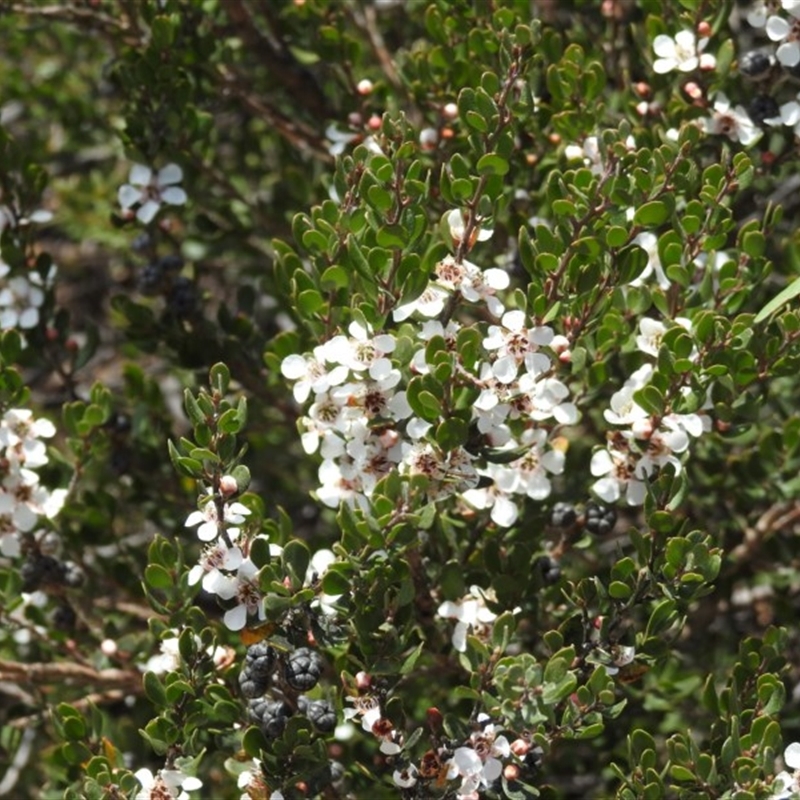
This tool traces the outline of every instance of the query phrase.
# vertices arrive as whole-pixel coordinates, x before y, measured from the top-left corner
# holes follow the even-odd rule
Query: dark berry
[[[543,582],[547,585],[551,585],[557,582],[561,576],[561,570],[556,561],[547,556],[542,556],[537,561],[536,565],[542,577]]]
[[[526,753],[523,762],[526,769],[531,773],[537,772],[541,766],[543,759],[543,752],[542,748],[538,746],[534,746]]]
[[[306,701],[303,712],[315,728],[322,733],[330,733],[336,728],[337,720],[335,709],[328,701],[324,700]]]
[[[765,120],[781,116],[778,105],[774,99],[767,95],[757,95],[751,101],[748,108],[749,115],[755,123],[762,124]]]
[[[590,532],[601,536],[610,533],[613,529],[616,522],[617,516],[616,510],[612,507],[593,502],[589,502],[586,506],[585,513],[585,527]]]
[[[262,641],[248,647],[246,655],[246,667],[250,669],[257,677],[264,678],[269,678],[273,670],[276,656],[276,651],[267,643]]]
[[[55,629],[68,632],[74,629],[76,621],[76,613],[72,607],[68,604],[58,605],[54,612],[52,620]]]
[[[148,233],[141,233],[135,237],[131,245],[132,249],[136,252],[140,252],[144,251],[151,246],[151,239]]]
[[[162,257],[158,262],[164,271],[171,272],[176,272],[181,270],[184,264],[184,261],[182,257],[178,255],[173,254]]]
[[[773,65],[773,61],[769,54],[762,51],[750,51],[742,56],[739,60],[739,71],[748,78],[755,80],[765,77],[769,72]]]
[[[179,276],[173,280],[167,299],[169,309],[176,317],[186,317],[192,314],[195,309],[197,302],[197,293],[194,285],[190,279],[184,276]]]
[[[263,642],[251,646],[248,650],[245,661],[239,676],[239,684],[244,697],[253,698],[263,695],[268,688],[275,661],[275,650],[267,644]]]
[[[249,699],[248,706],[248,713],[251,720],[260,727],[266,738],[275,738],[283,732],[288,718],[292,715],[292,711],[288,704],[283,701],[266,698]]]
[[[140,292],[145,295],[150,296],[154,296],[162,293],[164,289],[164,275],[161,266],[157,263],[153,263],[145,266],[140,272],[138,282]]]
[[[31,592],[43,585],[63,585],[66,571],[65,566],[61,561],[51,556],[35,553],[20,567],[20,573],[23,581],[22,591]]]
[[[551,524],[556,527],[563,528],[569,528],[575,523],[577,516],[575,509],[571,504],[563,502],[557,502],[554,506],[551,512]]]
[[[284,671],[285,679],[290,686],[299,691],[307,691],[313,688],[318,683],[323,667],[322,657],[315,651],[308,648],[298,648],[288,657]]]

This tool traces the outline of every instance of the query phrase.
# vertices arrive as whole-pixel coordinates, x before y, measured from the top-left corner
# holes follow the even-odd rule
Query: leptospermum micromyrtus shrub
[[[800,639],[797,632],[800,433],[800,245],[797,240],[800,161],[800,3],[790,0],[599,0],[577,4],[534,0],[78,0],[50,3],[0,1],[3,90],[0,128],[0,798],[279,800],[561,798],[758,800],[800,797]]]

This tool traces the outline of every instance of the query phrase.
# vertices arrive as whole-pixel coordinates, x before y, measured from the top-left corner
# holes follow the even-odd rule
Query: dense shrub
[[[800,795],[800,639],[797,632],[800,429],[798,173],[800,47],[798,2],[439,0],[65,0],[53,3],[0,1],[4,96],[0,114],[0,522],[0,797],[23,798],[550,798],[788,798]]]

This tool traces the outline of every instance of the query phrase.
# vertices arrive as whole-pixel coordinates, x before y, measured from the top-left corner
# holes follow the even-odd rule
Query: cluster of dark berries
[[[590,500],[584,508],[583,513],[579,514],[575,507],[569,503],[559,502],[553,506],[550,518],[550,524],[555,527],[567,530],[577,525],[593,534],[601,536],[609,534],[616,524],[617,514],[614,508]]]
[[[565,502],[557,502],[552,508],[550,522],[554,527],[563,528],[569,528],[573,526],[577,519],[577,513],[573,505]]]
[[[163,296],[166,301],[167,313],[182,319],[189,316],[196,310],[198,299],[197,291],[193,281],[189,278],[179,274],[184,265],[183,259],[178,255],[169,255],[157,259],[143,267],[139,275],[138,284],[139,291],[146,296]]]
[[[552,585],[558,582],[561,576],[561,570],[556,560],[548,556],[543,556],[538,558],[535,565],[539,572],[542,580],[545,585]]]
[[[617,516],[616,509],[591,501],[585,507],[584,515],[585,519],[584,526],[591,533],[602,536],[611,532],[616,524]]]
[[[307,647],[300,647],[287,654],[280,652],[265,641],[249,646],[239,678],[240,691],[248,701],[248,714],[253,723],[257,724],[267,738],[275,738],[281,734],[289,718],[297,714],[305,716],[320,733],[331,733],[338,724],[334,707],[326,700],[309,699],[303,693],[312,690],[318,683],[324,667],[323,659],[317,651]]]
[[[171,288],[173,282],[182,268],[184,263],[182,257],[175,255],[168,255],[146,265],[140,272],[138,282],[141,293],[148,296],[166,295]]]
[[[28,554],[26,559],[20,567],[20,574],[22,578],[22,591],[31,592],[41,588],[64,586],[65,587],[75,588],[81,585],[85,579],[85,575],[81,567],[73,561],[62,561],[54,556],[35,551]]]

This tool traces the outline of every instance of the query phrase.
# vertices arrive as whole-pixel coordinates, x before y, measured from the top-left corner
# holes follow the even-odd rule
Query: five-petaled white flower
[[[162,203],[173,205],[184,205],[188,199],[185,191],[177,185],[183,178],[183,172],[177,164],[170,163],[154,174],[152,168],[139,164],[134,164],[130,170],[129,182],[118,189],[118,200],[121,207],[127,211],[138,205],[135,217],[144,224],[149,224],[155,217]]]
[[[674,38],[663,34],[656,36],[653,42],[654,53],[658,56],[652,67],[656,73],[664,74],[676,69],[682,72],[691,72],[699,67],[705,69],[713,69],[716,65],[716,60],[714,56],[702,53],[708,42],[707,38],[697,41],[694,32],[687,30],[682,30],[676,34]]]
[[[715,95],[712,116],[702,121],[705,132],[720,135],[725,135],[732,140],[739,141],[743,146],[748,147],[760,139],[762,132],[751,119],[745,109],[740,105],[733,107],[725,94],[720,92]]]
[[[181,770],[171,769],[163,769],[154,774],[148,769],[144,768],[137,771],[135,775],[142,788],[135,796],[134,800],[189,800],[189,792],[202,788],[202,781],[195,777],[185,775]]]
[[[456,619],[457,623],[452,635],[452,644],[458,652],[465,652],[467,635],[472,628],[479,630],[495,620],[497,615],[486,606],[485,597],[487,592],[476,586],[470,587],[470,593],[457,602],[447,601],[441,604],[437,612],[440,617]]]

